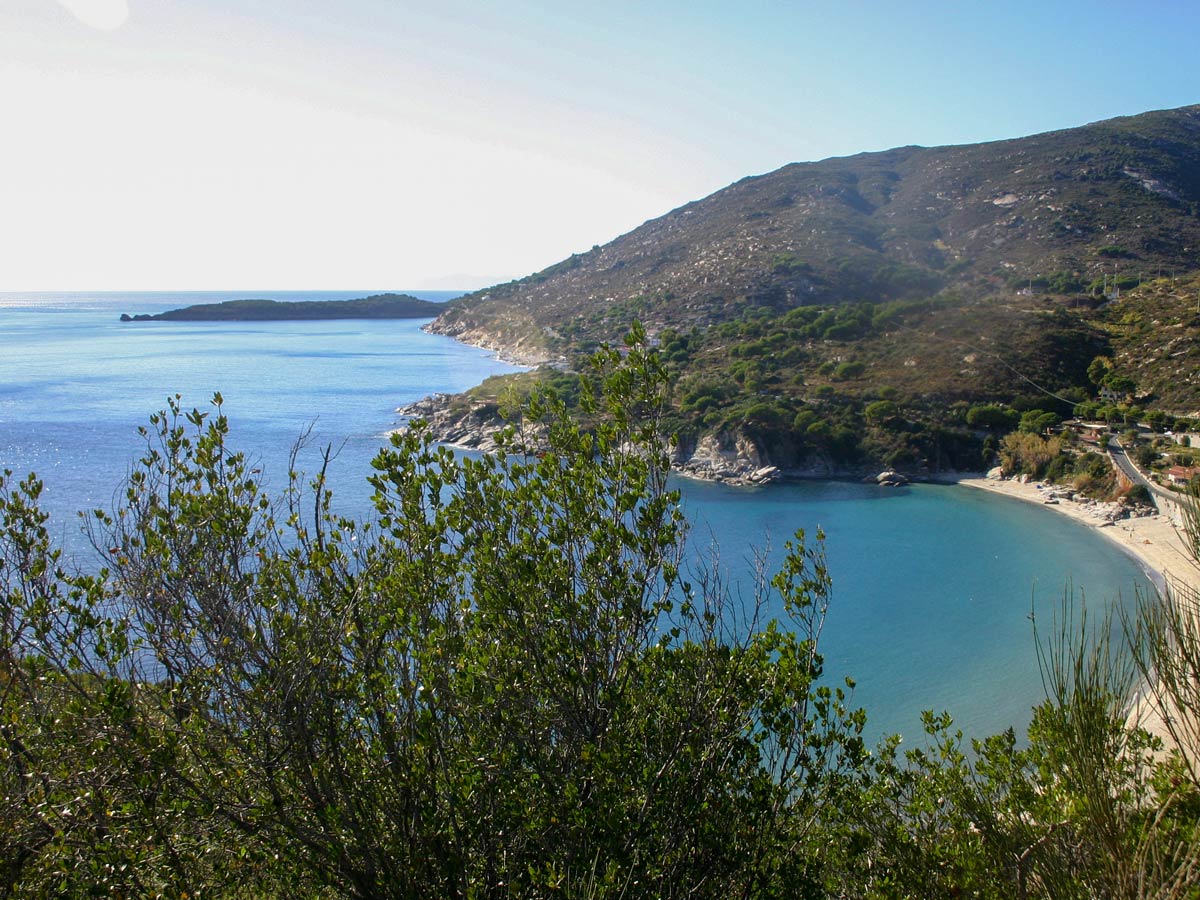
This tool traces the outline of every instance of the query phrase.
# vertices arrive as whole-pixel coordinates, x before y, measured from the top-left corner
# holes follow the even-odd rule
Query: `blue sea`
[[[36,472],[46,483],[45,504],[57,533],[74,550],[84,550],[75,511],[110,506],[142,443],[136,428],[177,393],[185,408],[206,409],[214,392],[222,392],[235,444],[255,457],[272,486],[285,483],[289,450],[302,430],[313,431],[299,463],[314,471],[326,446],[337,453],[330,475],[342,512],[365,516],[369,510],[368,463],[397,422],[395,407],[435,392],[461,391],[494,374],[515,371],[489,353],[420,331],[422,320],[249,323],[119,323],[118,316],[246,297],[288,300],[351,299],[382,290],[322,292],[0,293],[0,468]],[[1034,506],[962,487],[918,485],[895,489],[840,482],[813,482],[749,489],[680,481],[697,556],[716,547],[735,594],[752,595],[756,558],[772,572],[795,530],[824,531],[834,594],[821,640],[829,676],[851,675],[858,684],[852,700],[868,709],[870,736],[899,732],[919,744],[921,710],[948,710],[967,734],[979,736],[1029,724],[1032,706],[1042,698],[1030,613],[1048,623],[1068,590],[1085,596],[1090,610],[1128,601],[1149,583],[1137,566],[1096,533]],[[447,300],[456,293],[410,291],[428,300]]]

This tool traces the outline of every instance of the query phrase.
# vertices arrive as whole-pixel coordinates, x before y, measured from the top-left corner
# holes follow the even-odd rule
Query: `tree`
[[[1103,385],[1108,388],[1117,393],[1126,395],[1131,394],[1136,390],[1136,382],[1131,378],[1127,376],[1118,374],[1114,372],[1111,372],[1103,378]]]
[[[851,380],[862,375],[866,368],[866,364],[861,361],[856,360],[852,361],[845,361],[838,364],[834,370],[832,375],[833,379],[838,381]]]
[[[1092,383],[1098,387],[1104,384],[1106,378],[1112,370],[1113,366],[1112,361],[1109,357],[1103,356],[1099,356],[1094,358],[1088,367],[1087,374]]]
[[[864,416],[869,423],[876,425],[881,425],[900,416],[900,409],[897,403],[892,400],[884,399],[868,404],[864,410]]]
[[[1014,427],[1020,419],[1020,415],[1014,410],[993,404],[975,405],[967,411],[966,418],[967,424],[971,426],[990,429],[1008,429]]]
[[[280,500],[269,500],[244,457],[231,448],[219,396],[212,414],[171,409],[151,419],[146,452],[117,510],[93,513],[91,528],[104,568],[80,575],[61,565],[46,536],[33,485],[0,484],[4,524],[5,627],[15,649],[4,658],[4,718],[24,730],[6,731],[5,786],[28,782],[20,737],[39,735],[46,798],[68,807],[80,776],[95,786],[74,840],[40,841],[38,808],[18,797],[6,807],[14,849],[30,861],[8,879],[12,891],[182,893],[201,885],[268,883],[312,886],[350,897],[720,896],[804,895],[824,879],[822,822],[864,774],[863,714],[846,710],[843,691],[820,683],[819,636],[829,582],[819,553],[796,546],[782,572],[743,607],[736,607],[715,573],[680,574],[683,527],[658,426],[666,401],[659,358],[634,339],[626,351],[599,354],[575,418],[553,394],[532,398],[494,456],[456,457],[418,425],[400,436],[374,461],[377,519],[362,524],[335,515],[322,470],[306,488],[297,474]],[[126,822],[129,853],[97,854],[114,822]],[[33,702],[86,712],[88,725],[29,711]],[[760,622],[770,592],[784,605],[786,622]],[[98,874],[137,863],[137,884]],[[67,749],[57,768],[46,765],[55,742]],[[113,759],[110,771],[83,761]]]
[[[1062,453],[1063,443],[1060,437],[1044,438],[1036,434],[1018,431],[1010,433],[1003,438],[1000,445],[1000,460],[1005,473],[1009,475],[1024,473],[1040,478],[1044,476],[1050,463]]]
[[[1145,417],[1147,425],[1153,430],[1157,432],[1161,432],[1167,428],[1171,420],[1166,413],[1160,410],[1151,410],[1146,413]]]
[[[1020,431],[1032,434],[1043,434],[1061,423],[1061,418],[1057,413],[1045,411],[1040,409],[1033,409],[1022,414],[1018,427]]]

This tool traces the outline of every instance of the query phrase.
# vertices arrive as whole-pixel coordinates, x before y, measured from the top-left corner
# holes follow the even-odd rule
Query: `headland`
[[[155,314],[120,315],[121,322],[170,321],[206,322],[211,321],[292,321],[346,319],[393,319],[432,318],[445,309],[443,304],[424,300],[405,294],[380,294],[352,300],[279,301],[266,299],[246,299],[188,306]]]

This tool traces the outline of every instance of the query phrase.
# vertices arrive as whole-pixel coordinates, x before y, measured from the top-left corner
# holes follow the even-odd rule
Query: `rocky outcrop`
[[[778,479],[781,475],[779,468],[771,464],[757,444],[744,434],[723,432],[714,434],[706,434],[693,444],[681,442],[676,448],[672,460],[672,466],[682,474],[699,479],[744,485],[765,484]]]
[[[741,430],[706,433],[696,438],[681,438],[670,450],[670,468],[687,477],[739,486],[765,485],[785,478],[857,478],[884,486],[901,486],[909,483],[909,477],[892,469],[864,471],[862,467],[839,466],[821,457],[805,458],[795,465],[781,466],[751,437]],[[425,421],[437,442],[465,449],[489,452],[497,449],[496,435],[507,425],[494,403],[474,401],[463,395],[436,394],[395,410],[405,419]],[[538,435],[524,435],[526,446],[538,449]]]
[[[671,468],[686,476],[737,485],[758,485],[770,483],[781,477],[780,469],[769,462],[756,444],[743,434],[704,435],[698,442],[675,447],[671,456]],[[444,394],[436,394],[397,409],[397,414],[408,420],[423,420],[436,441],[459,448],[490,452],[497,449],[496,435],[508,424],[500,415],[495,405],[488,403],[466,403],[462,397]]]
[[[496,435],[507,423],[499,414],[494,405],[481,403],[465,407],[451,401],[456,398],[447,394],[436,394],[396,409],[396,413],[409,420],[421,420],[427,423],[431,433],[438,442],[461,448],[490,452],[497,450]]]

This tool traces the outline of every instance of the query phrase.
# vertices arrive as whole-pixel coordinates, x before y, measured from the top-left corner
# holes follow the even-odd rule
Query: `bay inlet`
[[[46,484],[45,500],[55,528],[68,547],[83,551],[75,511],[109,506],[142,448],[136,428],[177,393],[185,408],[206,408],[214,391],[222,392],[235,446],[253,457],[273,490],[285,484],[288,451],[302,430],[313,428],[300,464],[314,471],[326,446],[336,454],[330,477],[342,514],[369,516],[369,462],[396,423],[394,408],[432,393],[461,391],[494,374],[515,370],[488,352],[420,331],[424,320],[121,324],[118,315],[252,296],[270,299],[347,299],[377,292],[191,292],[148,294],[0,294],[0,466],[20,475],[35,470]],[[696,554],[716,548],[734,591],[749,594],[758,556],[772,569],[795,530],[823,531],[835,589],[823,641],[829,679],[855,678],[854,702],[867,708],[870,736],[898,731],[919,742],[921,709],[949,710],[966,733],[981,736],[1011,726],[1023,729],[1041,692],[1029,614],[1050,615],[1068,590],[1086,596],[1089,607],[1126,602],[1148,581],[1135,563],[1091,531],[1028,504],[952,486],[913,485],[899,489],[837,482],[815,482],[746,488],[680,481]],[[427,299],[446,299],[452,292],[408,292]]]

